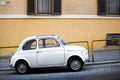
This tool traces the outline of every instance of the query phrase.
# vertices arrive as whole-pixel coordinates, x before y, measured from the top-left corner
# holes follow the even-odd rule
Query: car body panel
[[[40,67],[46,67],[55,66],[59,65],[64,64],[65,59],[64,56],[65,58],[64,53],[64,48],[62,47],[56,47],[52,48],[49,48],[39,49],[38,53],[39,52],[37,55],[38,60],[37,58],[38,62],[38,63]]]

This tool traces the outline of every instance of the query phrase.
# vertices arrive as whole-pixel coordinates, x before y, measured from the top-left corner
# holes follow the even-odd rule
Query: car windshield
[[[58,37],[58,39],[63,45],[67,45],[69,44],[62,39],[63,38]]]

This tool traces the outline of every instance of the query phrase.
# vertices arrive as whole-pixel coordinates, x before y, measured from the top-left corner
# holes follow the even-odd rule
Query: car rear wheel
[[[27,63],[25,62],[19,62],[17,63],[15,68],[16,68],[17,73],[22,74],[24,74],[28,72],[29,71],[29,67]]]
[[[81,70],[83,65],[81,60],[75,58],[71,58],[69,61],[68,66],[71,71],[77,71]]]

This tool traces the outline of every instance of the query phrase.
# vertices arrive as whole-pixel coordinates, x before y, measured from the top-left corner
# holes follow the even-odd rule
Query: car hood
[[[83,50],[81,51],[86,50],[86,48],[79,46],[69,45],[65,45],[67,46],[64,46],[66,50],[71,51],[80,51]]]

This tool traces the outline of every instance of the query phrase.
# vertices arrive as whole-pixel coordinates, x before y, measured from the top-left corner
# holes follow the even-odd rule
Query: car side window
[[[22,49],[25,50],[31,50],[36,49],[37,43],[37,41],[35,40],[31,40],[27,42],[26,42],[23,47]]]
[[[39,48],[43,48],[43,40],[41,40],[43,39],[39,40]]]
[[[50,38],[46,38],[48,39],[43,39],[39,40],[39,48],[47,48],[56,47],[60,46],[58,42],[54,39]]]
[[[58,47],[59,45],[59,43],[54,39],[48,38],[50,39],[46,39],[45,41],[46,47]]]

